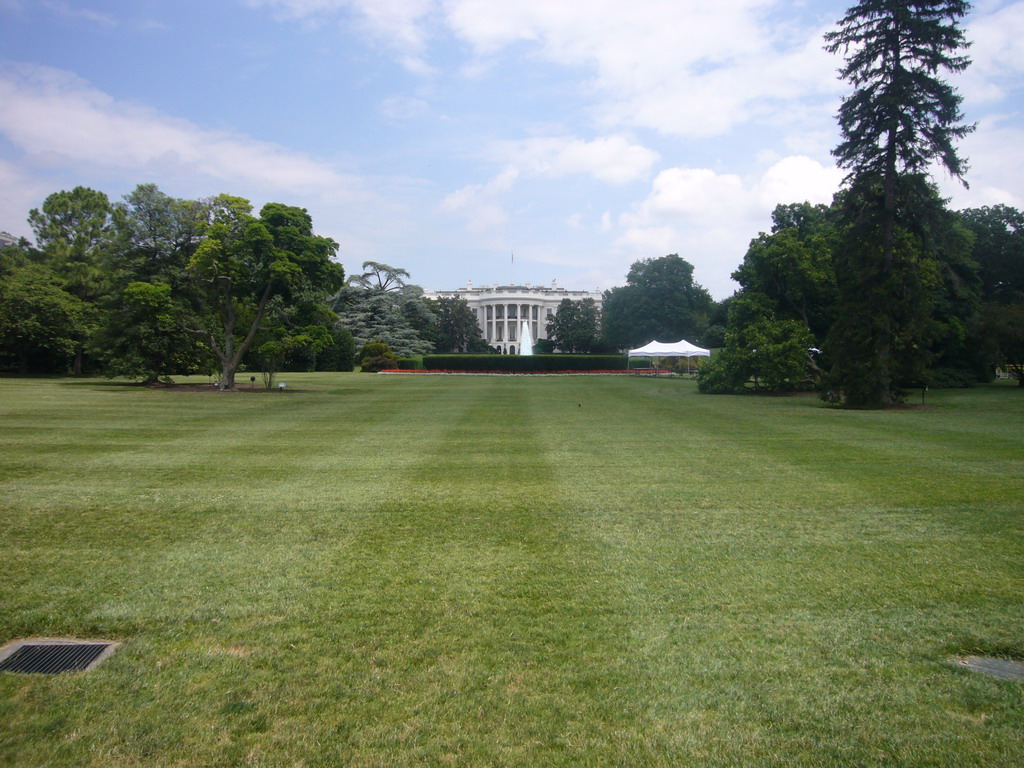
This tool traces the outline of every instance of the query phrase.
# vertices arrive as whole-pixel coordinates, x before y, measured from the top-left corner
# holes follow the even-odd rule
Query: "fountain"
[[[524,320],[521,327],[520,348],[520,355],[531,356],[533,355],[533,343],[529,323]]]

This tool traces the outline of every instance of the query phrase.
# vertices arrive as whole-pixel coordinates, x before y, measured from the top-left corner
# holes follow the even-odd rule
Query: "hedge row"
[[[624,355],[560,355],[429,355],[423,357],[423,368],[427,370],[442,371],[533,372],[618,370],[626,370],[626,359]]]

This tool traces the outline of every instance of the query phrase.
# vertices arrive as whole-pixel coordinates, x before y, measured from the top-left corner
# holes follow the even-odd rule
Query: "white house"
[[[483,336],[490,345],[501,349],[503,354],[516,354],[519,347],[519,333],[523,320],[529,322],[531,334],[534,341],[547,338],[547,322],[555,313],[561,301],[567,299],[578,301],[590,298],[594,300],[600,309],[602,298],[601,292],[576,291],[558,287],[554,280],[550,287],[534,286],[528,283],[524,285],[490,285],[476,288],[470,281],[465,287],[452,291],[425,291],[425,299],[460,298],[465,300],[476,315]]]

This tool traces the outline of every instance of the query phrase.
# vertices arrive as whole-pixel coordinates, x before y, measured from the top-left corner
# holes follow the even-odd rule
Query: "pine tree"
[[[971,7],[961,0],[924,0],[919,2],[864,0],[848,10],[837,30],[826,35],[827,51],[843,51],[848,58],[839,75],[854,86],[854,92],[841,103],[838,118],[843,140],[833,152],[840,167],[849,171],[843,211],[845,230],[836,258],[839,315],[831,336],[835,385],[844,391],[847,406],[880,407],[897,401],[899,377],[912,377],[926,362],[929,281],[935,279],[926,258],[935,241],[929,229],[936,218],[936,200],[926,172],[935,161],[961,182],[967,169],[954,144],[975,127],[961,124],[960,95],[938,76],[940,71],[961,72],[971,63],[961,52],[969,45],[957,23]]]

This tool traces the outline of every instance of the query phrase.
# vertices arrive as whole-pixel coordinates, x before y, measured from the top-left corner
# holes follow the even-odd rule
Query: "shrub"
[[[363,372],[377,372],[381,370],[394,370],[399,368],[397,356],[393,352],[389,345],[379,340],[364,343],[359,355],[359,363]]]
[[[491,355],[429,355],[423,357],[423,365],[426,370],[442,370],[490,372],[526,373],[537,372],[625,370],[626,360],[623,355],[534,355],[530,356],[508,355],[499,356]]]
[[[399,366],[396,358],[383,355],[365,358],[361,364],[361,371],[375,373],[384,370],[397,370]]]

